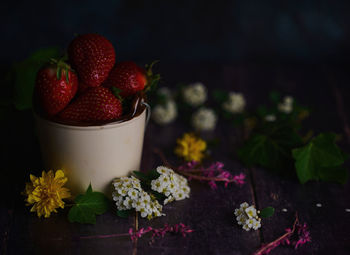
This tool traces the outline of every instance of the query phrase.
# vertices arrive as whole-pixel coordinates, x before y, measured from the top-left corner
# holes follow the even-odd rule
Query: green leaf
[[[148,176],[148,175],[142,172],[138,171],[133,171],[133,175],[136,175],[134,176],[142,181],[151,181],[151,180]]]
[[[31,108],[32,104],[32,97],[33,91],[35,84],[36,75],[41,66],[50,60],[50,58],[55,58],[59,57],[60,52],[58,48],[54,47],[47,48],[41,49],[33,53],[30,57],[25,60],[14,65],[15,74],[14,89],[14,103],[15,107],[19,110],[23,110]]]
[[[161,175],[154,169],[146,173],[138,171],[133,171],[133,173],[135,176],[136,177],[142,181],[150,182],[155,179],[156,179]]]
[[[345,168],[341,166],[334,166],[336,167],[319,168],[319,173],[318,171],[319,177],[319,179],[323,181],[333,182],[337,182],[343,184],[343,186],[346,182],[348,178],[348,170]]]
[[[109,206],[109,201],[103,193],[99,192],[94,192],[90,184],[85,194],[78,195],[75,199],[75,203],[68,213],[68,218],[70,222],[74,222],[92,224],[96,224],[96,215],[100,215],[104,213],[108,210]]]
[[[270,217],[274,214],[275,210],[273,207],[267,207],[261,210],[259,215],[260,215],[261,218],[266,218]]]
[[[148,177],[152,180],[156,179],[161,175],[156,171],[158,170],[154,169],[148,172]]]
[[[341,183],[345,183],[349,172],[341,166],[343,164],[347,157],[335,143],[336,135],[332,133],[321,133],[310,141],[307,145],[293,150],[293,156],[295,160],[295,166],[298,178],[301,183],[305,183],[310,180],[335,181]]]
[[[275,171],[283,172],[291,166],[293,161],[292,160],[291,150],[301,144],[301,138],[295,131],[288,121],[279,123],[266,123],[263,127],[256,131],[238,151],[238,157],[248,166],[258,165]]]
[[[132,211],[133,210],[117,210],[116,212],[117,216],[121,217],[122,218],[128,218]]]

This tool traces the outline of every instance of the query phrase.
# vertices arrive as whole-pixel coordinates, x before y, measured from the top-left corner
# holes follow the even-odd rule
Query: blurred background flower
[[[228,98],[222,105],[223,109],[231,113],[242,113],[244,110],[246,104],[245,99],[242,93],[230,92]]]
[[[183,98],[184,102],[191,106],[199,106],[203,104],[206,101],[207,97],[207,90],[205,86],[202,83],[198,82],[196,83],[190,84],[184,87],[182,91]]]
[[[217,117],[215,113],[212,109],[203,107],[199,109],[192,115],[192,125],[195,130],[200,131],[210,131],[214,130],[216,125],[217,119]]]

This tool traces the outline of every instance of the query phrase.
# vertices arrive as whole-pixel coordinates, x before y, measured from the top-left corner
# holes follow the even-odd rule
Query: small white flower
[[[168,174],[173,173],[173,170],[164,166],[158,166],[156,169],[156,171],[160,174]]]
[[[133,200],[137,198],[138,196],[139,191],[135,189],[131,189],[128,191],[128,195],[132,200],[133,198]]]
[[[252,227],[255,221],[255,219],[251,218],[250,218],[246,220],[246,226],[247,224],[249,228],[253,228]]]
[[[132,205],[132,203],[133,201],[128,197],[127,196],[123,202],[123,204],[127,209],[131,209]]]
[[[239,215],[236,219],[238,224],[241,225],[245,224],[247,219],[248,218],[244,215]]]
[[[245,202],[241,204],[240,203],[240,208],[245,209],[250,205],[246,202]]]
[[[175,198],[171,196],[168,196],[164,201],[164,205],[166,205],[166,204],[175,200]]]
[[[225,111],[232,113],[242,113],[244,110],[246,104],[245,99],[242,93],[230,92],[229,95],[228,100],[223,103],[222,106]]]
[[[159,166],[156,170],[160,174],[158,178],[151,181],[151,189],[163,194],[167,197],[164,202],[164,204],[168,203],[174,200],[181,200],[189,197],[190,189],[188,185],[187,179],[182,176],[177,174],[171,169],[163,166]]]
[[[215,113],[212,109],[203,107],[196,111],[192,116],[192,126],[198,131],[209,131],[214,130],[216,125],[217,119],[217,117]]]
[[[273,122],[276,121],[276,116],[273,114],[269,114],[265,116],[265,121],[269,122]]]
[[[242,225],[242,228],[247,231],[251,229],[257,230],[257,229],[261,227],[261,218],[257,217],[259,216],[256,214],[260,212],[255,209],[254,205],[249,206],[249,204],[245,202],[240,205],[240,208],[235,209],[234,214],[235,214],[238,225]]]
[[[252,228],[255,230],[259,229],[261,226],[261,220],[257,220],[253,219],[254,221],[252,225]]]
[[[235,216],[238,216],[242,214],[242,211],[241,210],[237,208],[237,210],[236,208],[234,212]]]
[[[277,105],[279,111],[287,114],[291,113],[293,110],[293,104],[294,100],[293,97],[287,96],[283,99],[282,103],[279,103],[278,106]]]
[[[249,231],[250,229],[250,227],[246,224],[244,224],[243,227],[244,230]]]
[[[254,206],[249,206],[249,207],[245,209],[245,212],[249,218],[255,218],[257,215],[256,210]]]
[[[140,212],[142,217],[146,217],[150,219],[154,217],[163,215],[165,215],[161,213],[162,207],[156,199],[151,198],[149,194],[142,190],[140,185],[140,181],[134,177],[124,177],[117,179],[112,182],[114,189],[112,193],[112,197],[115,202],[118,210],[123,210],[134,209]],[[151,208],[157,208],[153,210]]]
[[[284,103],[289,104],[289,105],[293,104],[294,99],[292,99],[294,98],[290,96],[286,96],[285,98],[284,96]]]
[[[184,101],[188,104],[192,106],[198,106],[202,104],[206,101],[207,97],[207,90],[205,86],[202,83],[198,82],[196,83],[190,84],[183,89],[182,93]]]
[[[169,99],[165,104],[166,105],[157,105],[153,108],[152,113],[152,118],[157,124],[162,125],[168,124],[172,122],[176,119],[177,115],[177,107],[175,101]]]

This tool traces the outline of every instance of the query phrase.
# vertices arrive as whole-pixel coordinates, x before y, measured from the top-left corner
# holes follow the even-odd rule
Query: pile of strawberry
[[[69,64],[62,60],[53,60],[42,68],[37,74],[35,90],[35,101],[40,108],[47,116],[66,121],[86,122],[103,121],[111,121],[120,117],[123,113],[121,100],[126,97],[130,97],[143,90],[148,86],[152,78],[150,70],[146,71],[138,66],[133,62],[125,62],[115,63],[115,51],[113,46],[109,40],[102,36],[97,34],[84,34],[76,37],[70,44],[68,48],[68,58]]]

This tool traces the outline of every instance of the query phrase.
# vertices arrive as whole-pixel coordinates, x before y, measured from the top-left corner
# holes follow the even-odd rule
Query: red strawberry
[[[77,92],[78,84],[78,79],[76,74],[72,71],[71,71],[69,66],[61,60],[57,62],[58,61],[53,60],[53,62],[39,70],[36,77],[35,96],[43,110],[50,116],[55,115],[66,107]]]
[[[120,62],[113,68],[103,86],[110,87],[115,87],[121,90],[120,96],[126,97],[136,93],[137,92],[143,90],[148,83],[148,76],[145,70],[140,67],[133,62],[129,61],[124,62]]]
[[[120,101],[116,98],[108,88],[102,87],[96,87],[89,89],[64,109],[59,115],[60,118],[64,120],[79,121],[85,122],[92,121],[100,121],[113,120],[121,116],[122,112],[122,105]]]
[[[69,45],[68,50],[69,59],[73,67],[77,72],[79,76],[80,81],[87,87],[95,87],[101,85],[107,78],[109,73],[113,67],[115,63],[115,51],[113,46],[109,40],[102,36],[97,34],[85,34],[76,37]]]

